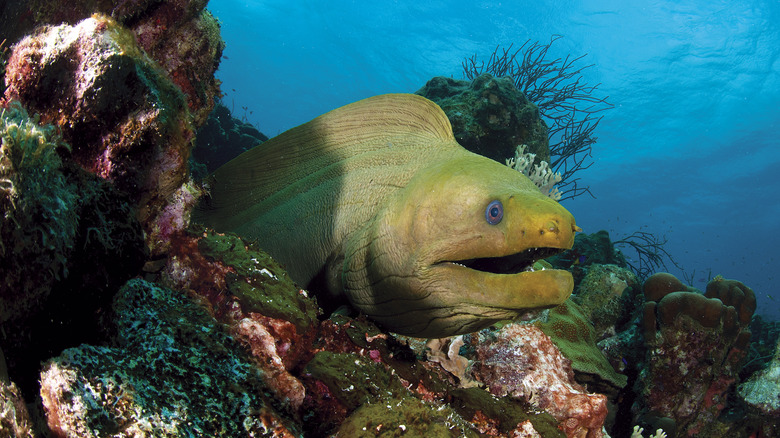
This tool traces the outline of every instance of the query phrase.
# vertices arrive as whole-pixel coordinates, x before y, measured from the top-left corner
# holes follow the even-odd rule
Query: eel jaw
[[[443,261],[438,263],[452,263],[472,270],[496,274],[516,274],[522,272],[534,271],[533,265],[538,261],[562,252],[562,248],[541,247],[537,248],[529,248],[517,253],[501,257],[476,258],[456,261]]]
[[[505,315],[497,319],[507,319],[521,311],[554,307],[565,301],[570,295],[574,287],[572,274],[566,270],[552,269],[533,269],[534,263],[539,260],[565,250],[565,247],[543,247],[526,248],[516,253],[504,256],[455,260],[444,260],[430,265],[423,275],[430,289],[436,290],[435,299],[440,305],[444,304],[472,313],[477,317],[488,310],[492,313],[500,311]]]

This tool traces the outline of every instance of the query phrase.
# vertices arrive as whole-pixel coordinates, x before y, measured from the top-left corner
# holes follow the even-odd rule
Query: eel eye
[[[500,223],[503,217],[503,205],[499,200],[495,200],[489,203],[485,211],[485,216],[486,220],[489,224],[494,225]]]

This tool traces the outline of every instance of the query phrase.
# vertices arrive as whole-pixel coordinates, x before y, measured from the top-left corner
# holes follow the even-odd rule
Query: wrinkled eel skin
[[[196,209],[193,219],[219,231],[230,231],[255,240],[275,258],[285,264],[292,278],[302,286],[324,285],[325,291],[316,291],[320,300],[346,296],[350,304],[390,331],[417,337],[443,337],[476,331],[500,320],[509,319],[526,309],[553,307],[565,301],[573,290],[573,279],[568,271],[529,269],[536,260],[572,247],[577,226],[571,213],[543,194],[526,176],[502,164],[470,152],[457,143],[446,115],[435,103],[414,94],[392,94],[373,97],[338,108],[284,133],[248,151],[218,169],[210,178],[210,195]]]

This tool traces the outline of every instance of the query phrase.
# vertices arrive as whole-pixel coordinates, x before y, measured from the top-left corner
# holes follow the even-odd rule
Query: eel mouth
[[[476,258],[464,260],[443,262],[459,265],[474,270],[488,273],[509,275],[524,272],[534,271],[533,266],[536,261],[555,255],[564,250],[560,248],[541,247],[537,248],[530,248],[517,253],[501,257]]]

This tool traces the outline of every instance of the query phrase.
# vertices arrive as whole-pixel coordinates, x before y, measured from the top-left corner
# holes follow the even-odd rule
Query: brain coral
[[[637,287],[639,282],[635,274],[627,269],[614,265],[591,264],[587,269],[586,275],[578,285],[573,296],[574,301],[579,304],[587,319],[592,322],[595,330],[596,337],[600,338],[607,333],[611,332],[623,313],[622,298],[624,291],[630,291]]]

